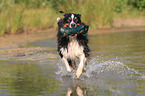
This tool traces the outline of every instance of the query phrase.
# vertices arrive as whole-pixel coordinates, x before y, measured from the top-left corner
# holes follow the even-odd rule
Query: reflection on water
[[[84,92],[85,91],[78,86],[75,87],[77,88],[72,89],[74,88],[68,88],[66,95],[67,96],[76,96],[74,95],[78,96],[76,95],[81,96],[85,96],[86,95],[86,91]]]
[[[92,36],[89,36],[90,41],[91,55],[92,53],[91,59],[89,63],[86,67],[86,72],[82,74],[79,80],[75,76],[75,70],[71,73],[67,72],[64,65],[59,58],[53,59],[48,58],[48,59],[41,60],[37,59],[32,61],[30,60],[21,61],[21,60],[14,61],[10,60],[0,60],[0,96],[25,96],[23,95],[30,96],[96,96],[100,95],[105,96],[134,96],[139,95],[144,96],[145,94],[145,65],[145,32],[133,32],[127,33],[116,33],[100,34]],[[55,47],[56,43],[53,38],[50,40],[46,40],[29,44],[28,46],[52,47],[49,51],[56,51]],[[50,42],[50,46],[49,45]]]

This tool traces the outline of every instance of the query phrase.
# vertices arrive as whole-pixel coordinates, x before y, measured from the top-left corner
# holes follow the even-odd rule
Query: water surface
[[[29,59],[29,60],[25,59],[21,60],[13,60],[9,59],[5,60],[0,60],[0,96],[70,96],[70,94],[74,96],[111,96],[124,96],[122,95],[129,96],[144,96],[145,94],[145,36],[145,32],[123,32],[121,33],[114,33],[100,34],[89,36],[89,40],[90,40],[89,44],[91,49],[91,59],[87,67],[87,72],[83,73],[79,80],[75,78],[75,70],[71,73],[67,72],[63,63],[58,57],[54,58],[39,58],[39,51],[36,57],[35,54],[32,54],[37,59],[33,60]],[[31,43],[25,46],[20,46],[26,48],[33,47],[33,48],[37,47],[46,48],[44,53],[49,52],[56,55],[57,54],[56,49],[56,42],[55,38],[45,40]],[[41,51],[41,57],[43,52]]]

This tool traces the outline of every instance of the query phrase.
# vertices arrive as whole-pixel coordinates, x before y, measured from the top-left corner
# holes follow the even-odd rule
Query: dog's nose
[[[77,24],[73,23],[72,22],[71,27],[75,27],[76,25]]]

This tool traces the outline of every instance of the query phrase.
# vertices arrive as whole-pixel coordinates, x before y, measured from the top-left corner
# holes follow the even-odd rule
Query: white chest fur
[[[79,45],[78,41],[76,40],[76,36],[72,36],[74,37],[70,37],[70,42],[68,44],[68,49],[64,48],[61,48],[61,52],[65,58],[75,59],[76,57],[80,57],[83,53],[83,47]]]

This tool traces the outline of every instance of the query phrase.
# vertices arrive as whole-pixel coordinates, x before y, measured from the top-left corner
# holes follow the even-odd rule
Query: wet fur
[[[87,36],[83,36],[82,34],[77,34],[73,36],[66,36],[62,37],[58,35],[60,34],[57,34],[58,50],[58,52],[60,56],[62,59],[66,58],[67,60],[68,61],[64,60],[65,63],[69,62],[68,63],[72,68],[76,70],[77,69],[75,63],[76,58],[79,58],[79,55],[83,55],[84,53],[85,59],[88,59],[90,55],[89,53],[90,51],[88,44],[88,40]],[[58,21],[58,25],[59,29],[61,27],[68,27],[70,26],[70,22],[68,22],[71,17],[71,15],[74,13],[62,13],[64,14],[64,18],[60,19],[60,17]],[[81,15],[79,14],[74,14],[76,23],[76,26],[86,25],[82,22],[81,21]],[[80,56],[80,62],[81,60],[82,56],[81,58]],[[84,60],[86,64],[86,62],[88,61]]]

